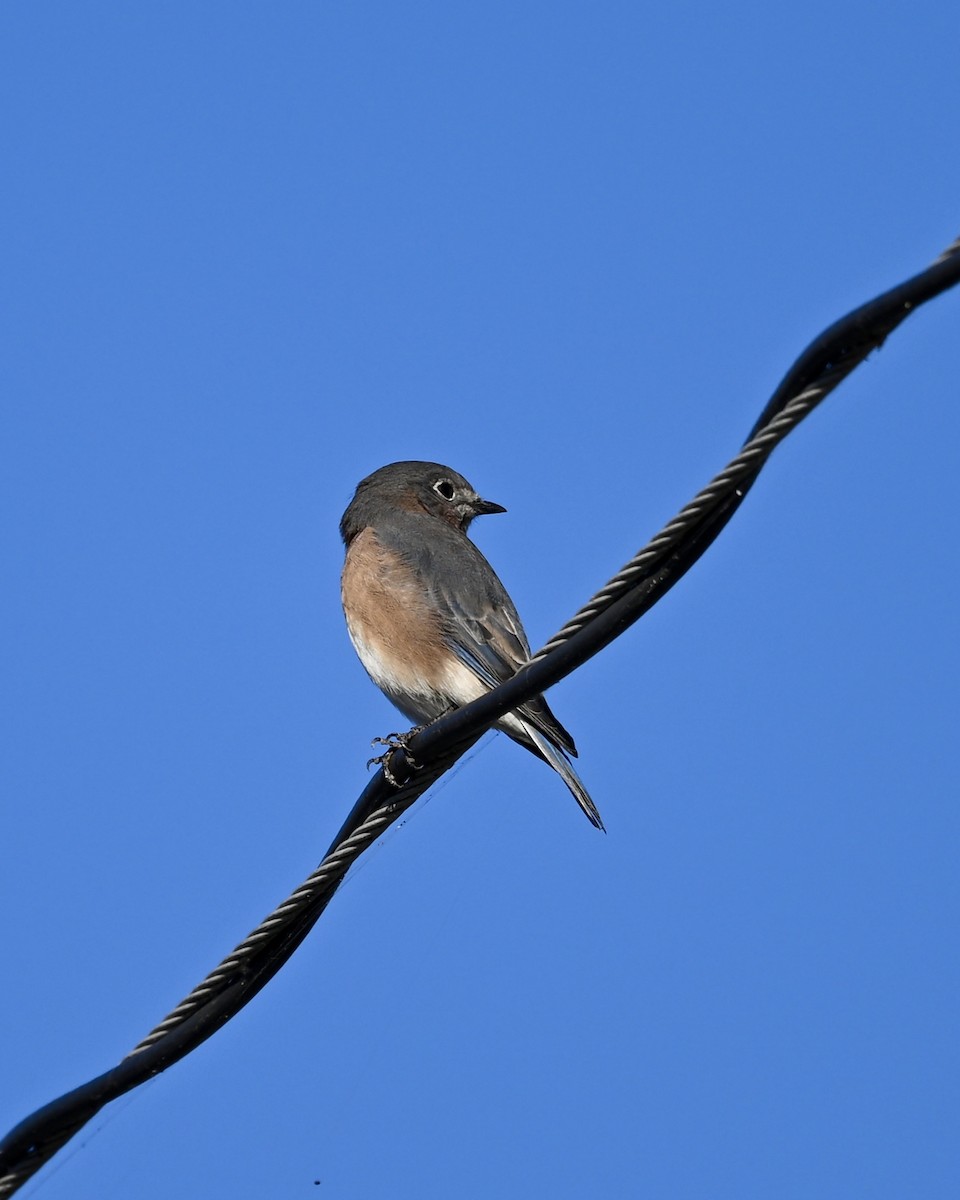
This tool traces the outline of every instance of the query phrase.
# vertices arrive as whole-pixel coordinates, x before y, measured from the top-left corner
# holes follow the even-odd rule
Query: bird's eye
[[[445,479],[441,479],[434,484],[434,490],[443,498],[449,501],[453,499],[455,494],[455,489],[451,482]]]

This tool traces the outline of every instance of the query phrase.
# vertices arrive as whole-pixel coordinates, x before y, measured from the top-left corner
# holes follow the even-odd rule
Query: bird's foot
[[[392,733],[384,737],[377,737],[371,740],[371,746],[382,745],[388,748],[383,754],[370,758],[366,764],[368,769],[375,764],[381,766],[388,782],[396,788],[401,788],[401,784],[394,776],[389,765],[390,760],[395,751],[402,751],[412,769],[417,770],[421,766],[409,751],[409,741],[426,727],[422,725],[416,727],[405,733]]]

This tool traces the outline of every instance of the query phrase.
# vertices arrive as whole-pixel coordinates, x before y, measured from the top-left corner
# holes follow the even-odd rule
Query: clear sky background
[[[0,439],[3,987],[0,996],[0,1126],[111,1066],[313,868],[365,782],[370,739],[399,725],[352,655],[340,615],[338,518],[362,475],[400,457],[447,461],[510,511],[474,527],[539,645],[732,455],[785,368],[825,324],[928,264],[960,231],[956,6],[942,2],[684,3],[55,3],[0,8],[2,400]],[[229,1027],[164,1076],[102,1114],[24,1192],[46,1200],[529,1197],[955,1197],[960,1191],[958,880],[958,292],[924,307],[777,452],[738,517],[692,573],[637,627],[550,694],[610,832],[594,832],[557,778],[502,736],[490,738],[365,858],[292,962]]]

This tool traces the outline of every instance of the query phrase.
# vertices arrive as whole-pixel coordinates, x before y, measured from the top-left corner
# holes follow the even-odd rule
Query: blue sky
[[[447,461],[510,512],[474,527],[539,645],[732,455],[785,368],[826,323],[929,263],[960,231],[956,12],[944,3],[644,6],[622,3],[69,5],[39,1],[0,9],[4,351],[0,439],[4,986],[0,998],[1,1126],[113,1064],[313,868],[365,782],[369,740],[398,723],[353,656],[340,615],[338,521],[359,477],[400,457]],[[777,452],[735,521],[690,575],[637,627],[550,694],[610,833],[592,831],[557,778],[502,736],[490,738],[365,858],[294,960],[229,1027],[161,1078],[102,1114],[26,1190],[42,1197],[559,1197],[954,1197],[960,1184],[957,917],[957,384],[960,293],[916,314]]]

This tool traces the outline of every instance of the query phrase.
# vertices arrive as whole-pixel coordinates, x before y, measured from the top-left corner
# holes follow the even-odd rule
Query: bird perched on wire
[[[501,505],[482,499],[464,477],[446,466],[421,460],[387,464],[360,482],[339,526],[347,550],[340,588],[350,639],[368,675],[407,718],[421,725],[473,700],[514,675],[530,658],[530,647],[515,606],[488,561],[465,533],[475,516],[506,512]],[[536,696],[503,717],[494,726],[556,769],[594,827],[604,829],[598,810],[566,757],[578,754],[571,736],[556,719],[542,696]]]

